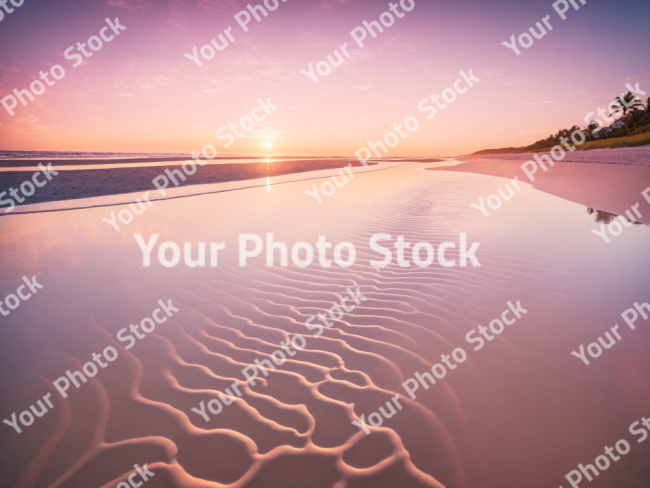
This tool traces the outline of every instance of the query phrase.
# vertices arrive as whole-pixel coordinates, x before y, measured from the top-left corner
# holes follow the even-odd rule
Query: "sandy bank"
[[[642,147],[611,149],[600,149],[585,151],[575,151],[566,153],[563,161],[568,162],[596,163],[613,164],[619,164],[639,166],[650,166],[650,146],[640,146]],[[543,153],[517,153],[515,154],[477,155],[471,155],[463,156],[463,159],[469,160],[484,159],[509,160],[525,161],[533,158],[535,154],[539,155]]]
[[[620,215],[638,202],[643,216],[640,221],[650,225],[650,205],[640,193],[650,186],[650,166],[644,165],[642,160],[636,159],[636,165],[618,162],[613,164],[593,163],[587,167],[581,162],[559,162],[545,173],[541,169],[534,173],[535,181],[531,183],[534,188],[567,200]],[[523,182],[530,183],[529,179],[521,169],[522,161],[530,159],[532,155],[518,154],[484,158],[465,158],[469,163],[451,167],[427,168],[432,170],[474,173],[511,179],[517,177]],[[505,156],[518,156],[510,159]],[[590,151],[587,156],[597,151]],[[477,202],[481,195],[476,195]],[[622,160],[619,154],[618,161]]]

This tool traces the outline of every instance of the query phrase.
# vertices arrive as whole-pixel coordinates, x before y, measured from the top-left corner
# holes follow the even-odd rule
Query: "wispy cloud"
[[[532,105],[542,105],[555,103],[553,101],[545,100],[541,101],[528,101],[527,104]]]
[[[316,10],[321,10],[330,11],[342,6],[350,4],[355,0],[321,0]]]
[[[115,8],[131,12],[144,12],[149,9],[152,4],[152,0],[105,0],[101,2]]]
[[[284,134],[286,131],[270,130],[255,130],[245,134],[244,137],[249,138],[277,138],[280,134]]]

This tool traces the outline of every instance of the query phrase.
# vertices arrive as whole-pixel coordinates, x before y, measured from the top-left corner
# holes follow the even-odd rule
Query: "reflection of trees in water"
[[[613,221],[613,220],[617,215],[605,211],[599,210],[589,207],[586,212],[591,215],[595,213],[595,221],[598,223],[603,223],[607,224]]]
[[[608,224],[614,220],[619,215],[596,209],[589,207],[587,209],[587,214],[591,215],[595,214],[595,222],[600,223]],[[631,220],[625,217],[620,216],[629,222],[636,225],[646,225],[641,222]]]

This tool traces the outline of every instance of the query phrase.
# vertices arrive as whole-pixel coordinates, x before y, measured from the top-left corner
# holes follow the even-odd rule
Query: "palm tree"
[[[637,121],[641,121],[644,117],[644,112],[636,108],[634,108],[630,113],[627,118],[632,121],[635,129],[636,131],[636,123]]]
[[[613,116],[621,111],[623,112],[623,116],[621,119],[629,135],[631,135],[628,127],[625,121],[627,113],[627,111],[639,107],[643,107],[643,105],[637,98],[636,93],[630,91],[621,95],[623,96],[616,97],[615,102],[618,109],[609,115]]]
[[[585,130],[587,131],[590,136],[593,136],[593,132],[597,130],[600,126],[599,123],[594,120],[590,120],[588,124],[585,126]]]
[[[581,131],[580,127],[576,125],[574,125],[568,130],[569,136],[572,136],[573,133],[577,131]]]

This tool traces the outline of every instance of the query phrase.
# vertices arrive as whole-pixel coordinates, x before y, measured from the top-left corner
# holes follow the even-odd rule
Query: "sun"
[[[266,141],[264,144],[267,149],[270,148],[271,148],[272,144],[271,141]]]

